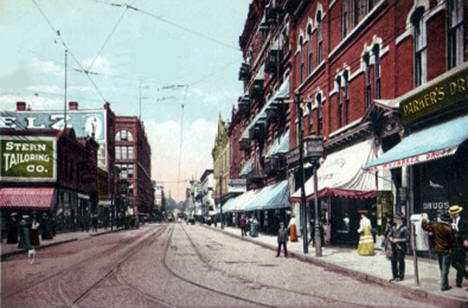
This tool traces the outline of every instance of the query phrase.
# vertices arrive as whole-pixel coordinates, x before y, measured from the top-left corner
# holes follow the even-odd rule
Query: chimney
[[[26,109],[26,102],[21,101],[17,101],[19,102],[16,102],[16,110],[19,111],[25,111]]]
[[[78,102],[76,101],[71,101],[68,103],[69,109],[70,110],[78,110]]]

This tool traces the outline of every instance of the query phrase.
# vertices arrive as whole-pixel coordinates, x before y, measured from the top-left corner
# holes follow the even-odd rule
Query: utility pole
[[[308,225],[307,218],[307,212],[305,196],[305,185],[304,162],[304,143],[303,128],[302,130],[303,124],[303,113],[302,109],[300,105],[300,93],[296,91],[295,96],[295,102],[297,110],[298,117],[299,143],[299,172],[301,180],[301,212],[303,213],[302,218],[303,234],[303,253],[306,254],[308,253],[308,238],[307,223]]]
[[[314,171],[313,175],[314,185],[314,206],[315,218],[315,222],[314,226],[311,226],[311,228],[315,228],[314,236],[315,244],[315,253],[317,257],[322,257],[321,240],[319,214],[318,190],[318,182],[317,169],[318,171],[319,164],[318,159],[314,164]]]
[[[65,47],[65,61],[64,80],[64,131],[67,127],[67,65],[68,51]]]

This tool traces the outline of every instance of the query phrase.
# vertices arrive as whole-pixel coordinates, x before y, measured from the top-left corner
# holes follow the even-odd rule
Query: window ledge
[[[320,64],[311,72],[301,84],[297,87],[296,91],[301,91],[304,86],[324,67],[325,62],[323,59]]]

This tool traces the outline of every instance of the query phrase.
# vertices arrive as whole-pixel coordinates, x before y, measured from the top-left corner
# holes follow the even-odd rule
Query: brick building
[[[58,230],[70,230],[81,222],[81,218],[95,211],[98,201],[97,178],[97,154],[99,146],[92,137],[85,137],[77,138],[72,128],[68,128],[63,131],[48,129],[25,130],[1,129],[0,136],[2,155],[0,178],[2,186],[0,190],[0,201],[3,221],[13,212],[19,212],[23,214],[30,214],[35,210],[38,214],[47,213],[49,217],[55,217]]]
[[[325,229],[327,241],[353,243],[357,241],[358,210],[368,210],[374,226],[382,226],[386,215],[400,212],[408,215],[433,208],[433,204],[451,205],[466,196],[466,177],[458,174],[449,180],[428,169],[441,170],[441,166],[403,163],[393,168],[382,167],[378,162],[409,141],[413,132],[422,134],[436,124],[454,123],[456,116],[466,114],[466,101],[440,94],[440,102],[426,93],[427,100],[445,107],[431,107],[420,116],[402,121],[402,104],[413,113],[424,108],[406,103],[408,97],[423,93],[427,87],[445,87],[455,93],[453,82],[464,88],[463,74],[467,55],[466,3],[460,0],[448,1],[422,0],[407,1],[385,0],[285,1],[269,1],[253,0],[240,41],[245,61],[242,65],[239,75],[244,81],[245,94],[240,98],[230,128],[231,143],[238,141],[243,153],[238,153],[236,146],[232,146],[231,175],[247,176],[250,192],[288,178],[292,199],[291,211],[302,221],[298,203],[301,178],[298,174],[298,110],[293,102],[296,93],[300,102],[306,150],[312,135],[324,136],[326,156],[318,169],[320,213]],[[454,159],[461,170],[466,170],[465,139],[461,136],[462,144],[451,148],[443,165]],[[281,145],[281,136],[288,131],[287,168],[281,154],[270,160],[267,156],[276,138]],[[419,186],[418,182],[432,183],[428,174],[434,174],[452,185],[438,185],[445,189],[442,199],[435,197],[434,189]],[[312,215],[312,202],[314,195],[311,165],[306,163],[306,197],[308,201],[308,215]],[[252,208],[250,199],[263,202],[263,198],[245,196],[244,210]],[[280,115],[276,122],[271,121],[276,113]],[[239,205],[234,202],[230,206],[239,210]],[[460,187],[457,191],[449,191],[449,187]],[[456,134],[448,132],[443,139]],[[271,165],[276,166],[276,171],[270,172]]]
[[[128,199],[129,206],[133,206],[134,213],[140,212],[149,214],[153,211],[154,205],[154,189],[151,180],[151,149],[149,145],[143,124],[136,116],[116,116],[115,135],[115,151],[116,167],[120,170],[119,179],[128,181],[129,185],[129,193],[133,198]]]

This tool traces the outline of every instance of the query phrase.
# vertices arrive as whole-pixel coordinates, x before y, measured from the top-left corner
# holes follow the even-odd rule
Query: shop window
[[[423,15],[424,11],[424,7],[418,7],[412,15],[411,20],[414,30],[414,49],[415,73],[414,71],[415,76],[414,81],[416,87],[421,85],[427,81],[427,61],[426,30]]]
[[[447,1],[448,11],[448,68],[450,69],[456,66],[461,64],[463,61],[464,45],[463,41],[464,35],[463,27],[464,21],[464,17],[463,0],[453,0]]]

